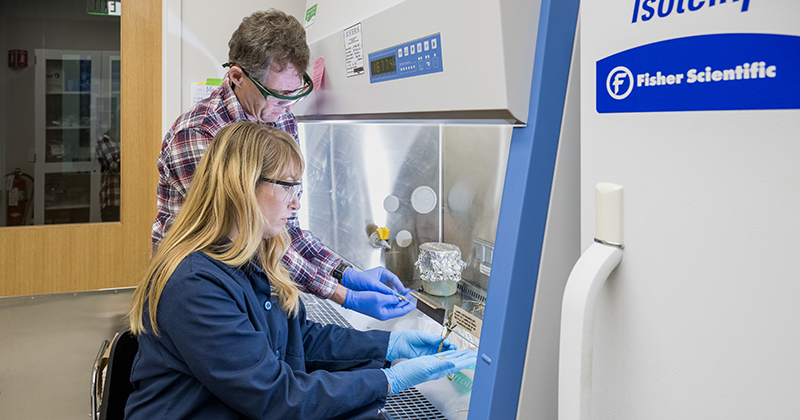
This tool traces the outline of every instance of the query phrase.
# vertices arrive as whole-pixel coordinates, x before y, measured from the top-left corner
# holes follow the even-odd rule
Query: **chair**
[[[104,355],[108,346],[107,340],[103,343],[95,363],[93,386],[93,406],[92,411],[93,419],[106,420],[123,420],[125,407],[129,395],[135,390],[130,382],[130,377],[133,361],[138,351],[138,339],[126,329],[115,336],[107,353],[107,364],[104,379],[102,375]],[[99,393],[102,398],[97,398]]]

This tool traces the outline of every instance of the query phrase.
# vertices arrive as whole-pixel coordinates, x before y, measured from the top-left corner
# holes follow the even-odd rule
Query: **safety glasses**
[[[260,177],[260,181],[271,183],[273,184],[273,196],[285,204],[289,204],[300,194],[302,182],[290,182],[273,179],[270,178]]]
[[[250,76],[245,70],[240,67],[242,71],[254,84],[259,90],[262,95],[270,105],[278,107],[287,107],[295,104],[299,101],[303,99],[313,91],[313,83],[310,77],[307,73],[303,73],[303,86],[293,91],[282,91],[281,93],[273,91],[267,88],[255,79]]]

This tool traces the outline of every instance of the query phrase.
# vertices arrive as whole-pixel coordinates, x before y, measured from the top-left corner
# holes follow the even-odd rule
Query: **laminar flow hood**
[[[540,1],[500,0],[404,0],[338,2],[334,0],[312,1],[305,15],[313,68],[308,70],[316,80],[324,67],[323,79],[314,93],[296,105],[293,111],[302,121],[349,120],[481,123],[521,125],[526,123],[540,7]]]

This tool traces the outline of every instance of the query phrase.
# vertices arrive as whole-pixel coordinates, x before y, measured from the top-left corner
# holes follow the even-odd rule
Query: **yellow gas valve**
[[[377,233],[380,240],[388,240],[390,231],[391,230],[387,227],[381,227],[377,228]]]

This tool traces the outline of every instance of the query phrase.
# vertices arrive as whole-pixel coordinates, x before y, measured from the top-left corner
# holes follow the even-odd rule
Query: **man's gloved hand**
[[[390,288],[395,290],[409,300],[411,300],[409,289],[405,288],[399,278],[390,271],[379,266],[362,272],[351,267],[344,272],[342,276],[342,285],[349,289],[360,291],[374,291],[387,294],[391,293]]]
[[[434,355],[425,356],[400,362],[388,369],[383,369],[390,386],[390,394],[396,394],[403,390],[422,383],[442,377],[474,365],[477,358],[477,352],[469,350],[452,350]]]
[[[402,300],[387,288],[388,294],[372,291],[358,291],[347,289],[345,300],[342,306],[347,309],[355,311],[379,320],[387,320],[405,315],[413,310],[417,305],[407,300]]]
[[[389,342],[386,360],[390,362],[396,359],[400,359],[404,358],[409,359],[423,356],[436,354],[439,350],[439,346],[442,341],[442,337],[438,335],[412,330],[403,330],[390,332]],[[442,346],[442,351],[457,350],[456,346],[451,344],[449,339],[444,339]]]

